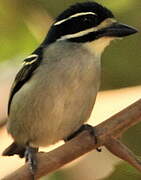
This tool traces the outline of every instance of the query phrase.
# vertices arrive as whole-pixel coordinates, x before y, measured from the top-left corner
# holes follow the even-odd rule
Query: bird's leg
[[[66,142],[72,139],[78,135],[80,133],[85,130],[86,130],[94,137],[95,143],[96,145],[97,143],[97,136],[95,130],[91,125],[85,124],[83,125],[76,131],[72,134],[63,140]],[[95,149],[99,152],[101,152],[101,149],[99,148]]]
[[[34,175],[36,171],[37,167],[37,160],[36,153],[38,152],[38,148],[34,148],[29,146],[29,145],[26,146],[25,157],[25,161],[29,163],[29,167],[31,172],[33,176],[33,180],[34,179]]]

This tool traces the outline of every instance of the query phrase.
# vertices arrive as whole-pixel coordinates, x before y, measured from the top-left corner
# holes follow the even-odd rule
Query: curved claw
[[[94,143],[97,144],[97,136],[95,130],[96,129],[92,126],[88,124],[83,124],[80,128],[68,137],[65,139],[64,140],[65,142],[70,140],[77,136],[77,135],[83,131],[85,131],[85,130],[89,132],[91,136],[92,135],[94,138]],[[97,151],[100,152],[103,150],[100,148],[96,148]]]

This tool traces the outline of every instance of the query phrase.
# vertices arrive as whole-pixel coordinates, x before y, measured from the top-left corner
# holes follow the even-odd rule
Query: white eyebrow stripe
[[[86,30],[85,30],[72,34],[65,35],[63,36],[59,39],[57,41],[69,39],[74,38],[80,37],[88,34],[95,31],[95,33],[98,29],[96,27],[94,28],[90,28]]]
[[[69,18],[64,19],[59,21],[54,24],[55,26],[58,25],[59,25],[66,21],[75,17],[77,17],[87,15],[97,15],[93,12],[80,12],[82,13],[77,13],[68,17]]]
[[[61,37],[57,40],[57,41],[69,39],[74,38],[81,37],[88,34],[92,32],[95,32],[99,30],[100,29],[105,28],[109,26],[113,23],[117,21],[112,18],[108,18],[100,24],[98,26],[87,29],[73,34],[68,34]]]

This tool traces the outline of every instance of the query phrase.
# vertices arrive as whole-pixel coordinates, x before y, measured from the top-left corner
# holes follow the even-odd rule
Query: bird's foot
[[[83,125],[76,131],[68,137],[64,139],[65,142],[70,140],[77,136],[78,134],[85,130],[86,130],[94,137],[95,143],[96,145],[97,143],[97,136],[95,130],[91,125],[85,124]],[[99,148],[95,149],[99,152],[101,152],[101,148]]]
[[[38,152],[38,148],[33,148],[29,146],[26,147],[25,156],[25,161],[29,163],[29,168],[32,174],[33,179],[35,179],[34,176],[37,169],[37,160],[36,153]]]

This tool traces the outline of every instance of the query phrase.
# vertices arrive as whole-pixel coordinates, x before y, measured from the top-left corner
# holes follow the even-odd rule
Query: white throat
[[[108,37],[103,37],[99,39],[91,42],[86,43],[85,46],[90,52],[97,56],[101,56],[101,55],[106,47],[109,45],[112,40],[114,40],[114,38]]]

